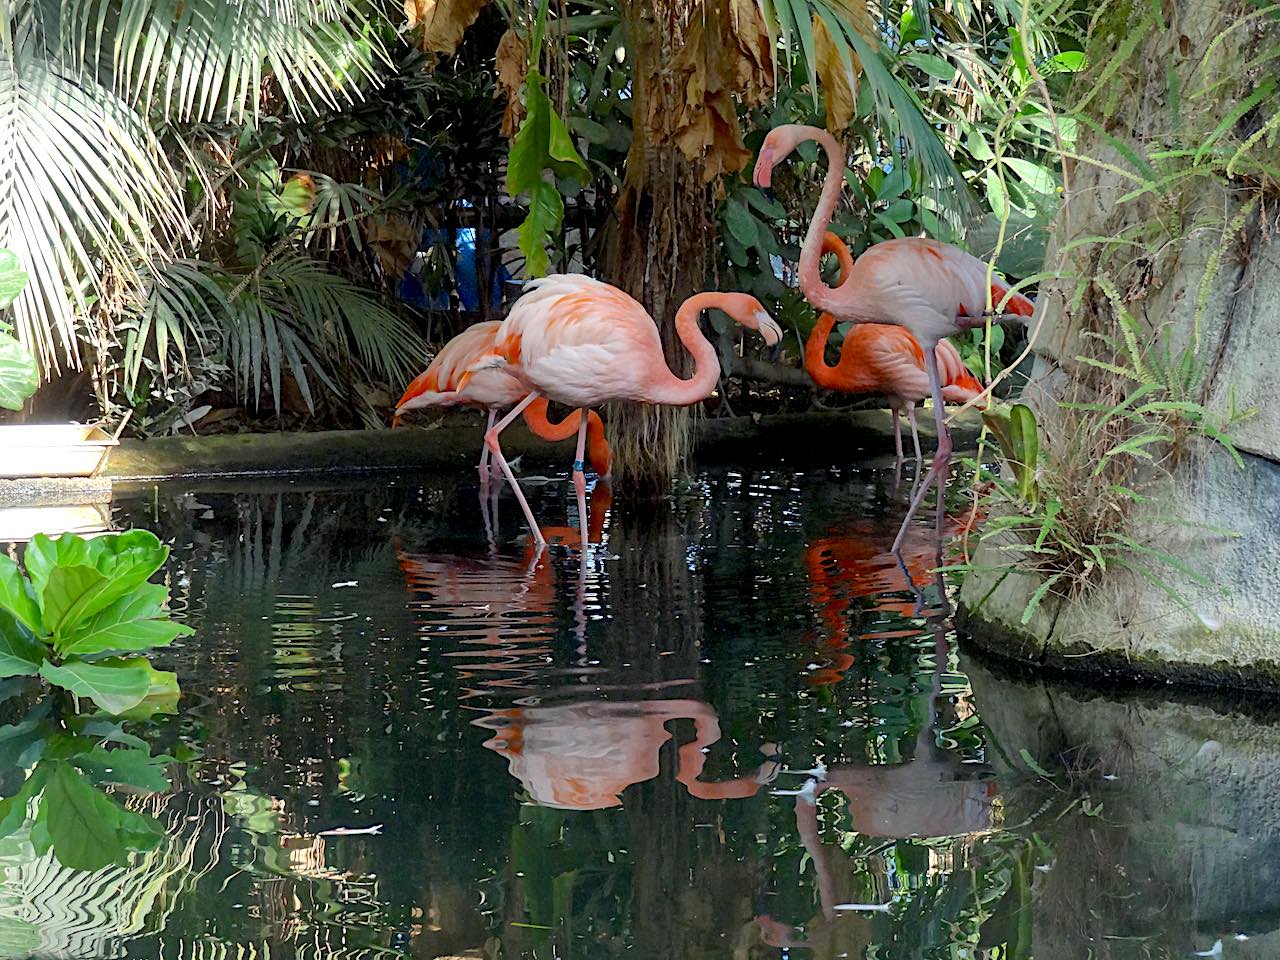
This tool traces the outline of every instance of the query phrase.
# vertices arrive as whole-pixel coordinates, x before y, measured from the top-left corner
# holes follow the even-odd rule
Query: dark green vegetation
[[[0,555],[0,677],[8,707],[27,708],[20,720],[0,728],[0,762],[4,799],[0,801],[0,841],[23,830],[38,857],[50,852],[65,867],[82,870],[129,865],[131,853],[150,850],[163,840],[163,830],[154,819],[127,808],[101,789],[109,785],[152,794],[169,789],[164,767],[174,757],[152,754],[149,744],[125,726],[142,727],[157,713],[173,713],[180,695],[176,675],[155,669],[141,652],[163,646],[193,631],[167,617],[168,586],[148,582],[169,554],[149,531],[136,530],[87,541],[69,533],[55,540],[38,535],[24,549],[21,568],[8,556]]]

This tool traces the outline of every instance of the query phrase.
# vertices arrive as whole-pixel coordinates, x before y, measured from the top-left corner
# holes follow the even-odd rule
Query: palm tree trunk
[[[666,72],[646,69],[647,64],[670,62],[685,32],[678,11],[680,4],[626,0],[621,4],[630,40],[628,55],[634,57],[633,130],[622,192],[613,218],[606,230],[602,261],[605,278],[637,298],[657,320],[669,366],[680,375],[687,375],[685,352],[674,332],[674,313],[683,300],[704,286],[716,230],[709,214],[710,188],[703,183],[699,164],[688,161],[674,144],[656,142],[640,118],[647,116],[656,97],[664,113],[677,107],[673,84],[663,82]],[[674,475],[686,461],[690,448],[693,410],[617,403],[609,412],[608,422],[615,455],[614,468],[619,492],[647,500],[665,494]]]

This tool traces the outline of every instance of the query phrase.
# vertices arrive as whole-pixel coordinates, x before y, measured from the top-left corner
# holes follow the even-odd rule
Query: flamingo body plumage
[[[435,407],[465,406],[488,410],[490,428],[498,411],[519,403],[528,396],[530,389],[507,369],[496,367],[475,371],[469,370],[478,360],[490,354],[503,321],[484,321],[468,327],[443,346],[426,369],[409,384],[396,406],[395,421],[411,410]],[[580,414],[576,410],[559,423],[552,423],[548,417],[548,400],[541,399],[527,405],[522,411],[528,428],[539,438],[553,442],[569,439],[579,432]],[[606,478],[610,475],[612,458],[601,418],[593,411],[587,417],[588,457],[597,474]],[[482,479],[487,478],[488,446],[482,448],[480,467]]]
[[[821,388],[848,393],[880,394],[886,397],[894,414],[895,443],[899,462],[903,456],[899,416],[904,410],[911,425],[917,462],[921,457],[913,408],[932,394],[922,348],[906,328],[886,324],[856,323],[844,336],[837,363],[829,366],[825,358],[825,347],[838,321],[832,314],[823,312],[805,343],[804,366],[812,380]],[[952,403],[965,403],[981,395],[982,386],[966,367],[958,351],[949,340],[943,339],[934,347],[945,401]],[[843,241],[833,233],[827,232],[823,239],[822,252],[836,255],[840,264],[842,281],[855,268],[852,257]]]

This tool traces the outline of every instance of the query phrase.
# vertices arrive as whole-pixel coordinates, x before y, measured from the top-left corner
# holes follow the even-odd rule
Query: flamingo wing
[[[902,238],[882,242],[869,248],[854,264],[860,280],[855,287],[860,293],[852,312],[864,321],[897,323],[910,330],[922,343],[943,338],[955,331],[954,319],[959,316],[977,316],[987,309],[988,295],[996,305],[1009,289],[1002,279],[993,275],[989,283],[986,263],[956,247],[926,238]],[[1014,293],[1004,307],[1006,312],[1030,315],[1033,305],[1029,299]]]

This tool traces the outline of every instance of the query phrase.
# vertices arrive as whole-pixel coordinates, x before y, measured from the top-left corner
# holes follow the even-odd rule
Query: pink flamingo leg
[[[907,405],[906,415],[911,429],[915,460],[917,466],[922,463],[922,456],[915,411],[916,407],[914,403]]]
[[[585,493],[586,485],[584,470],[584,457],[588,423],[586,407],[579,410],[580,420],[575,461],[573,467],[573,481],[576,492],[582,542],[582,547],[584,558],[587,550],[588,540],[587,510]]]
[[[942,519],[945,508],[944,497],[946,478],[949,471],[952,448],[952,440],[945,422],[945,413],[936,358],[932,343],[924,350],[926,369],[930,383],[938,435],[937,451],[923,482],[913,498],[892,547],[892,553],[900,554],[901,547],[912,521],[931,485],[938,486],[937,535],[940,540],[942,533]]]
[[[896,463],[899,467],[903,463],[904,455],[902,442],[901,421],[901,415],[902,411],[900,405],[893,401],[890,405],[894,428]]]
[[[488,445],[482,442],[481,454],[478,466],[481,482],[486,483],[489,478],[490,452]],[[493,428],[496,416],[496,408],[489,408],[486,429],[486,433]]]
[[[486,432],[485,441],[510,485],[520,505],[537,544],[542,547],[546,542],[510,466],[501,450],[499,439],[500,433],[515,420],[532,401],[539,395],[535,392],[531,392],[525,397],[505,416],[493,427]]]

